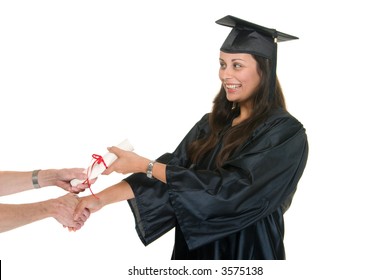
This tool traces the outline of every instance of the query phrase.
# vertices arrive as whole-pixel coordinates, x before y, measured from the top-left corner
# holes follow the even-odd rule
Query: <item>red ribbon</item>
[[[99,155],[95,154],[93,154],[92,157],[93,159],[94,157],[95,161],[92,165],[92,168],[90,169],[93,169],[93,167],[96,163],[97,164],[103,163],[106,169],[108,168],[108,167],[104,161],[103,157]]]
[[[104,161],[103,157],[97,154],[93,154],[92,157],[94,159],[95,159],[93,163],[88,167],[87,174],[88,178],[84,181],[84,185],[85,183],[87,184],[89,189],[91,193],[95,198],[100,199],[92,192],[91,185],[89,179],[90,176],[93,169],[95,165],[95,164],[99,164],[103,163],[106,169],[108,168],[108,167]]]

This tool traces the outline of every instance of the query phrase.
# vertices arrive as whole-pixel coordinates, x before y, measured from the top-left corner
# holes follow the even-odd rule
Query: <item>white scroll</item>
[[[118,157],[114,154],[112,153],[108,153],[103,156],[102,157],[103,160],[101,162],[97,161],[93,162],[84,172],[84,173],[89,174],[89,180],[92,180],[96,178],[102,173],[103,173],[106,168],[106,166],[109,167],[117,158]],[[133,146],[129,143],[128,139],[126,139],[119,144],[115,146],[117,147],[127,151],[133,151]],[[74,179],[70,182],[73,187],[78,185],[84,183],[84,181],[78,179]]]

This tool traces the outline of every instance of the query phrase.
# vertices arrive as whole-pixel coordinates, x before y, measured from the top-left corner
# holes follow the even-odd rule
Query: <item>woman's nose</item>
[[[231,79],[233,75],[232,74],[230,70],[226,69],[222,70],[221,69],[220,76],[221,80],[225,81],[224,82],[229,79]]]

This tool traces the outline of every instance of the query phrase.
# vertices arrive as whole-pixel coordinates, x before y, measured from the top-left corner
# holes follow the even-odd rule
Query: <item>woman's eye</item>
[[[242,67],[241,64],[234,64],[234,68],[241,68]]]

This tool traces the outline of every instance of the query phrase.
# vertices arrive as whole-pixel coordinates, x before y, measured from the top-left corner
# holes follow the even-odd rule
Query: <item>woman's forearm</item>
[[[134,198],[134,194],[131,187],[129,185],[126,181],[122,181],[112,186],[105,189],[97,194],[97,196],[100,201],[100,206],[103,207],[110,204],[130,199]]]

